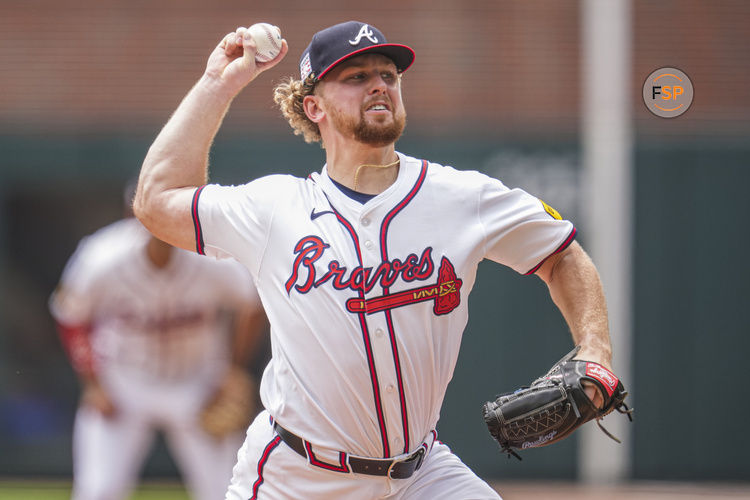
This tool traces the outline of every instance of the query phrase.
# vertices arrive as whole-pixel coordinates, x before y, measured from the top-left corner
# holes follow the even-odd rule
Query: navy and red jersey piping
[[[380,385],[375,364],[374,356],[368,327],[365,317],[366,311],[358,314],[361,329],[363,337],[363,341],[366,352],[372,387],[375,407],[380,431],[384,457],[388,457],[390,453],[389,443],[382,401],[380,393]],[[358,237],[351,223],[331,204],[329,199],[329,204],[339,222],[348,232],[352,240],[356,252],[359,265],[362,266],[362,260]],[[360,289],[358,292],[364,302],[364,292]]]
[[[384,457],[390,457],[390,449],[379,386],[379,378],[376,371],[368,327],[365,319],[366,311],[359,314],[360,323],[368,361],[378,421],[380,427]],[[409,451],[409,430],[407,406],[400,360],[397,346],[396,335],[390,311],[385,310],[386,320],[391,346],[399,393],[399,399],[402,418],[402,431],[404,435],[404,453]],[[393,219],[415,196],[423,184],[426,177],[427,167],[427,162],[423,160],[419,177],[409,192],[386,216],[381,227],[380,236],[381,257],[384,261],[388,261],[387,243],[387,234],[390,223]],[[359,245],[359,239],[353,226],[332,204],[329,199],[329,204],[338,220],[347,231],[352,239],[360,266],[363,266]],[[388,295],[388,287],[383,287],[383,294]],[[364,299],[364,292],[359,290],[360,298]]]
[[[393,323],[391,311],[387,309],[384,311],[386,318],[386,322],[390,339],[399,394],[399,399],[402,418],[402,430],[404,437],[404,445],[403,452],[408,453],[410,446],[409,434],[410,436],[406,399],[395,330]],[[427,161],[422,159],[422,165],[419,177],[412,188],[402,201],[397,204],[384,218],[380,232],[380,240],[381,258],[383,262],[389,262],[387,247],[387,235],[390,224],[397,214],[412,201],[423,185],[426,177],[427,169]],[[389,287],[383,286],[383,296],[389,295]]]
[[[205,250],[202,227],[199,219],[198,208],[198,204],[201,193],[206,186],[204,185],[197,188],[193,196],[191,209],[191,213],[195,232],[196,252],[201,255],[205,255]]]
[[[276,435],[266,446],[260,459],[257,466],[257,472],[258,476],[253,485],[252,493],[253,493],[249,500],[256,500],[258,497],[258,493],[260,486],[264,483],[263,471],[272,451],[277,447],[278,447],[282,440],[280,436]]]
[[[339,464],[336,465],[321,461],[315,455],[312,449],[311,444],[307,441],[303,440],[304,445],[306,450],[309,462],[312,465],[336,472],[341,472],[348,473],[351,471],[347,462],[347,454],[343,452],[339,452]]]
[[[577,231],[574,226],[567,238],[566,238],[560,246],[546,257],[534,267],[530,270],[523,274],[528,275],[535,273],[550,257],[556,254],[561,252],[567,248],[573,241],[576,237]]]

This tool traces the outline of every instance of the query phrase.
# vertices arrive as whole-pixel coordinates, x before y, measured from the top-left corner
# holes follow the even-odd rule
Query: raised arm
[[[255,62],[256,47],[246,28],[242,27],[226,35],[209,56],[206,70],[198,82],[188,93],[150,147],[142,166],[133,207],[135,216],[159,239],[184,249],[195,251],[195,238],[191,212],[192,198],[196,188],[207,182],[208,155],[212,142],[233,99],[248,84],[262,72],[278,64],[288,51],[287,43],[283,40],[281,51],[275,59],[267,62]]]

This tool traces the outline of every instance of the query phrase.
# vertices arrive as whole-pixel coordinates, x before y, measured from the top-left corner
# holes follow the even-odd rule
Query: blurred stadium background
[[[741,385],[750,344],[750,267],[743,256],[750,243],[746,194],[750,179],[750,3],[739,0],[587,0],[575,1],[383,0],[365,7],[341,0],[253,2],[189,0],[119,1],[2,0],[0,8],[0,478],[23,481],[23,487],[70,479],[70,431],[78,394],[76,381],[59,344],[45,303],[79,238],[120,217],[122,185],[136,174],[150,142],[203,69],[207,55],[222,36],[238,26],[264,20],[280,26],[292,50],[284,62],[261,77],[238,97],[215,143],[211,172],[213,182],[238,183],[276,171],[304,175],[321,167],[323,151],[293,136],[271,101],[272,84],[295,72],[299,55],[317,29],[353,18],[377,25],[392,40],[413,45],[418,57],[402,83],[410,122],[398,150],[462,169],[477,169],[539,195],[578,225],[584,247],[606,248],[607,241],[595,242],[603,223],[626,239],[616,245],[623,253],[592,252],[595,262],[628,272],[625,280],[603,273],[606,288],[622,298],[615,306],[616,369],[623,373],[637,417],[624,431],[625,445],[583,438],[525,453],[523,462],[506,460],[487,436],[480,414],[481,403],[496,393],[525,383],[567,351],[570,342],[563,322],[539,281],[483,263],[471,303],[472,314],[456,372],[445,401],[439,434],[467,463],[511,498],[535,498],[527,481],[552,483],[558,499],[571,490],[571,498],[619,497],[591,489],[596,482],[615,482],[638,498],[651,498],[653,491],[720,498],[713,484],[729,485],[726,498],[750,497],[749,435],[743,425],[750,408]],[[616,118],[626,125],[612,159],[630,184],[601,187],[629,196],[620,206],[598,201],[586,164],[595,132],[588,117],[612,111],[591,96],[609,90],[587,86],[592,68],[585,59],[592,48],[611,49],[622,64],[611,94],[625,105]],[[675,119],[659,119],[646,109],[640,94],[646,76],[659,67],[677,67],[689,75],[696,90],[689,112]],[[150,458],[143,474],[150,479],[176,479],[177,471],[161,444]],[[588,37],[585,24],[600,14],[626,29],[625,35]],[[14,492],[0,498],[28,498]],[[594,166],[607,171],[608,160]]]

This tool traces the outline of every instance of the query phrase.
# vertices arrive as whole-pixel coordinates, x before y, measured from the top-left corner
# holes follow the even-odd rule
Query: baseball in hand
[[[275,58],[280,52],[282,45],[282,38],[279,28],[267,23],[257,23],[250,26],[248,30],[252,37],[255,43],[257,48],[255,60],[259,62],[266,62]]]

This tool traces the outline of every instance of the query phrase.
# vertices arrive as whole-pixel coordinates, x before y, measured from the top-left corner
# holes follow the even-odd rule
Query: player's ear
[[[305,96],[302,103],[306,116],[314,123],[320,123],[326,115],[320,96],[314,94]]]

